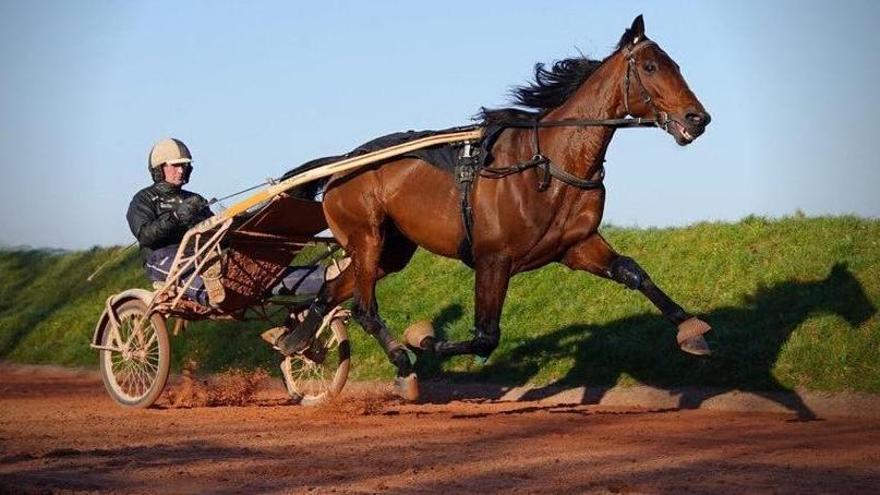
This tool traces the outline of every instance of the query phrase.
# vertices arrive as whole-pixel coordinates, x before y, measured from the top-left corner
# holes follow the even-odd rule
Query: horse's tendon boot
[[[500,332],[488,332],[479,328],[474,331],[475,335],[471,341],[471,350],[473,354],[487,360],[494,350],[498,347],[500,339]]]
[[[625,286],[626,288],[634,290],[640,289],[643,283],[651,279],[643,268],[632,258],[625,256],[621,256],[613,261],[609,269],[609,277],[613,280]]]
[[[299,353],[308,348],[310,340],[317,332],[323,320],[323,316],[327,311],[326,305],[317,298],[309,308],[308,312],[302,322],[297,323],[294,317],[290,319],[289,325],[295,325],[283,334],[275,341],[275,345],[283,355],[288,356]]]

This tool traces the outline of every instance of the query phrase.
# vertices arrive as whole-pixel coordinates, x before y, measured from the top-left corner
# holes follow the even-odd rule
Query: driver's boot
[[[275,340],[274,345],[283,355],[288,356],[301,352],[307,349],[312,338],[318,331],[325,315],[328,309],[327,305],[318,299],[316,299],[309,308],[305,318],[302,322],[297,322],[295,318],[291,318],[286,331]]]

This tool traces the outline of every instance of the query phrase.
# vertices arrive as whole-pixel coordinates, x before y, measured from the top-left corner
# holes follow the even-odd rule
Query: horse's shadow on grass
[[[674,329],[656,313],[644,313],[600,325],[571,325],[528,341],[511,349],[499,349],[489,365],[474,373],[442,373],[438,363],[429,360],[419,371],[424,375],[522,385],[533,378],[547,362],[575,360],[565,376],[550,385],[527,392],[521,400],[538,399],[558,393],[560,386],[589,386],[590,393],[585,394],[582,403],[598,403],[608,389],[626,375],[642,383],[678,394],[680,408],[696,408],[710,398],[732,390],[749,390],[775,401],[797,413],[800,419],[815,418],[813,413],[796,393],[779,394],[790,389],[777,381],[772,372],[783,347],[789,340],[793,331],[808,318],[825,314],[839,315],[853,327],[857,327],[873,316],[877,310],[868,298],[860,283],[843,264],[835,264],[826,278],[818,281],[788,281],[759,289],[739,307],[723,307],[701,316],[714,327],[707,338],[714,351],[711,357],[699,358],[682,353],[675,344]],[[461,309],[447,308],[434,322],[436,328],[460,316]]]

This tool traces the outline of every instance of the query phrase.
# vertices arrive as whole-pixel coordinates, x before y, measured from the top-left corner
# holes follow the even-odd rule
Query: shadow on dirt
[[[710,358],[698,358],[679,352],[674,339],[674,329],[657,313],[643,313],[601,325],[570,325],[496,354],[491,363],[479,371],[443,373],[438,363],[430,360],[420,364],[421,376],[467,381],[484,380],[491,383],[523,385],[534,377],[548,361],[575,358],[574,364],[564,376],[548,386],[529,391],[519,400],[538,400],[558,393],[562,387],[588,386],[582,404],[598,404],[610,387],[626,375],[646,385],[667,390],[679,397],[679,408],[697,408],[708,399],[733,390],[748,390],[778,403],[797,414],[799,419],[814,419],[815,415],[797,394],[776,380],[772,372],[782,349],[795,329],[810,317],[826,314],[839,315],[853,327],[857,327],[873,316],[877,310],[868,298],[862,286],[844,264],[835,264],[826,278],[816,281],[788,281],[759,289],[740,307],[723,307],[701,316],[715,328],[706,336],[715,353]],[[434,320],[435,328],[443,328],[444,324],[461,316],[461,308],[448,307]],[[499,385],[494,387],[479,387],[483,398],[500,398],[509,387]],[[434,396],[428,400],[441,402],[452,397]]]
[[[783,486],[795,493],[871,493],[879,476],[865,467],[866,461],[857,466],[836,465],[822,456],[819,468],[802,457],[850,448],[858,433],[847,431],[847,425],[835,425],[813,432],[748,431],[726,428],[681,439],[679,430],[639,433],[637,416],[629,423],[630,431],[609,430],[599,419],[589,423],[602,432],[597,439],[563,441],[572,424],[567,420],[523,429],[520,424],[484,433],[481,439],[463,444],[447,440],[424,444],[435,425],[423,425],[417,436],[408,429],[382,432],[382,442],[362,427],[318,434],[314,431],[327,425],[311,425],[303,432],[279,425],[278,438],[268,443],[241,437],[254,430],[231,428],[238,447],[213,440],[186,439],[102,448],[59,448],[46,452],[26,451],[0,457],[0,493],[46,493],[115,492],[247,494],[255,493],[404,492],[434,493],[526,491],[530,492],[595,493],[662,492],[666,491],[735,493],[763,491],[768,487]],[[755,442],[766,447],[763,458],[755,459]],[[521,455],[522,446],[528,444],[532,457]],[[701,423],[695,431],[706,432],[707,424]],[[651,461],[632,469],[637,460]]]

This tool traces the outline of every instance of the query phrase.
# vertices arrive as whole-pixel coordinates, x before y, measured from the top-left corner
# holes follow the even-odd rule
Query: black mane
[[[483,107],[476,118],[486,125],[525,120],[529,121],[539,118],[554,108],[563,104],[592,73],[601,65],[602,61],[582,57],[559,60],[549,69],[542,63],[535,64],[535,81],[523,86],[512,88],[511,93],[514,104],[521,108],[511,108],[490,109]]]

